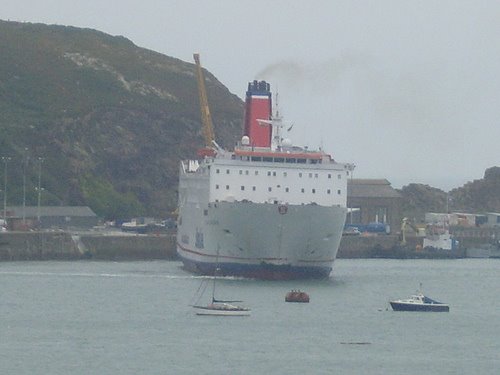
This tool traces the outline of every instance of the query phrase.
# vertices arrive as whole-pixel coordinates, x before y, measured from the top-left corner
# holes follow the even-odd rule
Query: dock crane
[[[412,223],[407,217],[403,218],[401,228],[401,245],[405,246],[407,244],[406,239],[406,233],[409,226],[417,235],[419,233],[419,229],[414,225]]]
[[[215,138],[214,134],[213,125],[210,113],[207,97],[205,84],[205,80],[200,61],[200,55],[196,52],[193,56],[195,61],[196,67],[196,74],[197,78],[199,99],[201,112],[201,116],[203,128],[203,134],[205,142],[205,150],[200,150],[199,154],[203,154],[206,155],[211,153]]]

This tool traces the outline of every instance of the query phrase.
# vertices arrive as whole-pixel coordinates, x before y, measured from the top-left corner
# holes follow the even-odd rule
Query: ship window
[[[285,161],[287,163],[296,163],[296,159],[294,158],[286,158]]]
[[[256,169],[255,174],[256,175],[260,174],[259,173]]]
[[[312,189],[312,193],[315,194],[316,190],[314,189]]]
[[[268,176],[271,176],[271,172],[269,170],[267,173]]]
[[[342,176],[341,174],[338,174],[338,178],[339,180],[343,177]]]
[[[285,189],[285,192],[289,192],[289,188],[287,186]]]
[[[306,163],[306,159],[297,159],[297,163],[300,163],[305,164]]]
[[[229,190],[229,185],[226,185],[226,190]]]
[[[314,177],[317,178],[318,178],[318,173],[315,173]]]
[[[282,162],[284,162],[284,158],[274,158],[274,162],[284,163]]]
[[[226,174],[230,174],[230,170],[228,168],[226,171]]]
[[[328,178],[330,179],[331,178],[331,174],[328,174]]]
[[[220,173],[220,169],[216,169],[216,173],[219,174]]]
[[[266,162],[272,162],[273,160],[273,158],[271,157],[263,157],[263,161]]]
[[[253,186],[252,189],[254,191],[256,191],[256,186]]]
[[[274,175],[272,176],[276,176],[276,172],[274,170],[272,174]]]
[[[301,192],[304,193],[305,191],[305,189],[303,188],[301,188]]]
[[[312,173],[309,173],[309,178],[312,178]]]
[[[247,169],[245,172],[245,175],[249,175],[249,171]]]
[[[341,190],[339,190],[341,189],[337,190],[338,195],[341,195]]]
[[[245,190],[245,186],[241,186],[241,190],[244,191]]]
[[[239,170],[239,174],[242,175],[243,173],[243,171],[241,170]]]
[[[204,216],[208,216],[208,209],[204,209]]]
[[[262,160],[261,157],[252,156],[251,159],[251,161],[260,161]]]
[[[349,171],[348,172],[347,170],[346,175],[349,176]]]
[[[272,190],[272,188],[270,187],[268,187],[268,191],[271,192]]]
[[[331,190],[329,189],[327,189],[327,194],[331,194]]]
[[[299,175],[300,179],[302,177],[302,173],[300,171]]]
[[[316,159],[310,159],[310,164],[317,164],[318,162],[318,160]]]
[[[287,172],[283,172],[283,176],[286,177],[287,177]]]
[[[219,189],[219,185],[217,183],[215,186],[215,189]]]

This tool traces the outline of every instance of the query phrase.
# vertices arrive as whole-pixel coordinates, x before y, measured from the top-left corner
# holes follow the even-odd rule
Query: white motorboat
[[[419,290],[416,294],[413,295],[406,299],[402,299],[391,301],[389,302],[391,306],[394,311],[415,311],[438,312],[449,312],[449,305],[432,299],[426,296]]]

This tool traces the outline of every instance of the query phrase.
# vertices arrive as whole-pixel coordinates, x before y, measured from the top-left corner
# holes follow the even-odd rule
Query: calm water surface
[[[182,270],[179,262],[24,262],[0,263],[0,374],[498,374],[500,370],[500,260],[337,260],[333,278],[323,281],[266,282],[253,280],[223,279],[218,284],[219,298],[241,298],[253,310],[250,317],[198,317],[189,307],[202,280]],[[388,310],[388,300],[408,296],[418,288],[420,282],[429,297],[450,303],[450,313],[405,313]],[[297,288],[307,291],[312,298],[309,304],[284,303],[285,292]]]

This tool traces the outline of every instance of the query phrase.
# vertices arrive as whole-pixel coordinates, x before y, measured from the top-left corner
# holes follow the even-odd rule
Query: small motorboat
[[[426,296],[419,290],[417,293],[406,299],[402,299],[391,301],[389,302],[391,306],[394,311],[418,311],[441,312],[449,312],[449,305],[432,299]]]
[[[285,299],[286,302],[291,302],[308,303],[310,299],[308,294],[305,292],[298,290],[292,290],[286,294]]]

